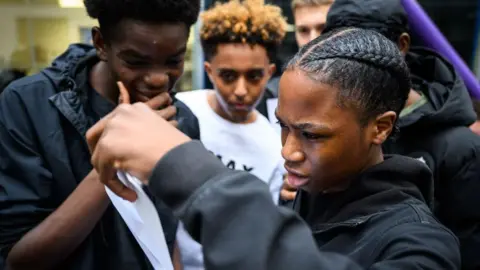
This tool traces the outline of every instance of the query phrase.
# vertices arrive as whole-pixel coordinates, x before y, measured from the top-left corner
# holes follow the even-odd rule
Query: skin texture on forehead
[[[309,178],[309,183],[303,188],[312,193],[321,191],[341,189],[348,185],[350,179],[371,165],[377,157],[376,152],[372,151],[373,139],[372,125],[362,127],[356,116],[356,110],[338,107],[337,96],[338,91],[335,87],[314,81],[302,71],[296,69],[286,71],[282,76],[280,83],[279,100],[277,113],[282,129],[282,154],[285,159],[286,167]]]
[[[217,94],[215,99],[210,99],[210,104],[217,114],[232,122],[247,123],[255,120],[252,113],[264,93],[267,82],[275,70],[275,66],[271,64],[266,50],[263,46],[237,43],[218,44],[216,53],[205,65],[207,73],[215,88]],[[245,109],[239,110],[235,108],[234,104],[240,104],[245,105]]]

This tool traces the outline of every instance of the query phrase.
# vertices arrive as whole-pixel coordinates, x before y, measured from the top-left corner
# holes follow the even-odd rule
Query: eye
[[[236,72],[232,71],[223,71],[219,74],[223,81],[227,83],[232,83],[237,80],[238,76]]]
[[[123,61],[127,66],[132,67],[138,68],[139,67],[144,67],[150,64],[143,60],[139,60],[129,59],[127,60],[123,60]]]
[[[287,126],[283,123],[280,121],[278,119],[276,123],[279,124],[282,129],[287,128]]]
[[[325,138],[325,136],[304,131],[303,133],[302,131],[302,136],[308,140],[316,140]]]
[[[297,32],[303,34],[305,34],[309,32],[308,28],[300,27],[302,28],[297,28]]]
[[[252,82],[257,82],[261,80],[264,76],[264,72],[262,71],[250,71],[252,72],[248,72],[246,77],[248,78],[246,79]]]
[[[176,58],[168,60],[167,63],[168,66],[174,66],[174,67],[178,66],[182,64],[184,60],[183,57],[178,57],[180,58]]]

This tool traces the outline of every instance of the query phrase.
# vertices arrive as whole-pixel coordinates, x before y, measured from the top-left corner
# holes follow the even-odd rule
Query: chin
[[[242,117],[236,116],[232,116],[231,118],[232,122],[237,123],[242,123],[247,121],[248,119],[248,117]]]
[[[237,122],[242,122],[247,120],[249,115],[250,115],[250,111],[246,111],[230,110],[228,114],[232,120],[232,121]]]

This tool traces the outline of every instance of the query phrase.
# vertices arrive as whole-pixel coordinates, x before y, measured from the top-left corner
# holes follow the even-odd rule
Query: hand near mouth
[[[176,107],[172,105],[172,98],[168,92],[164,92],[150,99],[144,98],[140,98],[142,99],[138,101],[144,103],[150,107],[151,109],[156,110],[157,114],[163,118],[169,121],[173,126],[178,127],[178,122],[174,119],[177,112]],[[130,93],[126,88],[122,82],[117,82],[120,93],[119,98],[119,104],[124,103],[131,104]]]

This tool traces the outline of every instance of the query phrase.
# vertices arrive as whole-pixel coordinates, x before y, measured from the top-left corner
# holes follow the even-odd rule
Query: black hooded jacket
[[[386,156],[385,161],[370,168],[359,174],[345,191],[314,196],[301,191],[295,202],[295,209],[302,218],[294,214],[292,210],[274,205],[266,185],[250,174],[244,172],[228,170],[198,142],[190,142],[174,148],[159,161],[150,178],[149,187],[153,195],[162,198],[182,220],[187,230],[195,240],[200,241],[203,247],[206,269],[252,270],[333,269],[413,269],[450,270],[459,269],[460,257],[457,238],[451,232],[437,221],[426,204],[431,192],[432,178],[430,170],[424,164],[411,158],[399,156]],[[348,260],[360,267],[354,267]]]
[[[90,68],[99,60],[93,47],[86,45],[72,45],[67,51],[53,62],[52,66],[33,76],[23,78],[10,85],[0,96],[0,269],[3,269],[2,261],[6,261],[10,249],[26,234],[60,206],[93,168],[90,162],[90,155],[85,138],[86,131],[98,120],[92,109],[91,88],[88,82]],[[110,205],[92,232],[64,263],[56,268],[82,270],[105,269],[125,270],[136,269],[152,269],[145,255],[117,211]],[[182,103],[176,101],[177,113],[177,120],[182,131],[193,138],[199,139],[198,121],[189,109]],[[172,250],[175,238],[177,222],[170,211],[158,198],[154,201],[160,216],[168,246]]]
[[[407,54],[406,59],[412,74],[413,88],[424,96],[428,100],[425,104],[398,120],[400,131],[399,136],[390,140],[384,144],[384,152],[405,155],[424,161],[433,172],[435,183],[435,195],[436,199],[435,212],[441,221],[459,237],[462,247],[462,260],[464,269],[480,269],[480,257],[478,256],[480,248],[480,197],[480,137],[472,132],[468,127],[477,119],[471,101],[465,86],[451,64],[433,51],[417,48]]]

